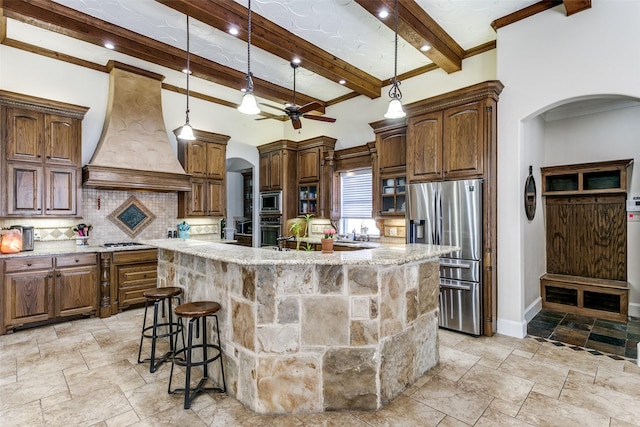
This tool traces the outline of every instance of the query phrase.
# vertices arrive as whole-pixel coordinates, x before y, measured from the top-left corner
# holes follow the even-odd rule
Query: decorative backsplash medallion
[[[108,216],[108,219],[115,224],[131,238],[135,237],[156,219],[156,216],[150,211],[135,197],[131,196],[119,207]]]

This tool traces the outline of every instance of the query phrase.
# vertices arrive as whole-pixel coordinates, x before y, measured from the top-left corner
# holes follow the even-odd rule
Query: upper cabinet
[[[178,198],[178,215],[182,217],[199,217],[203,216],[222,217],[226,216],[226,147],[230,136],[197,130],[193,130],[197,140],[191,141],[184,141],[178,140],[178,157],[186,172],[192,176],[191,181],[192,191],[179,193]]]
[[[273,191],[282,190],[282,185],[283,179],[282,175],[283,167],[283,159],[287,154],[285,150],[277,149],[279,150],[260,153],[259,160],[260,176],[259,174],[260,186],[260,191]]]
[[[335,168],[334,151],[336,139],[323,136],[306,140],[298,143],[297,161],[298,197],[298,215],[312,214],[322,218],[329,218],[332,193],[332,181]]]
[[[404,175],[406,168],[406,126],[402,125],[381,132],[376,135],[376,148],[378,155],[378,167],[381,174],[389,173],[400,172]]]
[[[318,181],[320,178],[321,156],[321,147],[311,147],[298,152],[297,158],[298,164],[298,181],[301,183]]]
[[[449,179],[460,179],[481,177],[484,173],[485,134],[484,129],[485,119],[484,110],[485,102],[481,100],[475,102],[418,115],[408,120],[408,177],[410,182],[419,182]]]
[[[547,167],[541,168],[542,180],[542,195],[549,196],[604,194],[618,193],[623,194],[627,192],[627,169],[633,163],[633,159],[588,163]]]
[[[406,207],[405,198],[406,168],[407,153],[406,140],[407,126],[404,120],[391,122],[392,121],[384,120],[371,124],[376,135],[375,150],[372,156],[372,172],[373,210],[375,218],[404,216]]]
[[[3,181],[8,184],[2,196],[2,215],[8,217],[72,217],[81,216],[81,128],[82,120],[88,108],[46,100],[4,91],[0,91],[0,119],[3,129],[0,137],[2,141],[1,164]]]
[[[261,192],[268,191],[282,191],[282,223],[296,216],[296,210],[297,199],[296,195],[297,169],[297,147],[296,143],[288,140],[279,140],[263,145],[257,147],[259,154],[259,189]]]

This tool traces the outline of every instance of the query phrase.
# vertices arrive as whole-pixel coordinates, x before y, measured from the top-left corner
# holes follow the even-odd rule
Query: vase
[[[329,238],[328,239],[322,238],[321,241],[322,249],[322,253],[332,253],[334,252],[333,248],[334,244],[334,240]]]

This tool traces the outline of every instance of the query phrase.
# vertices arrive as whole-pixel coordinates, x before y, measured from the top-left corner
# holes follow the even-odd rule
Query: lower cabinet
[[[157,286],[157,249],[142,249],[144,250],[121,251],[113,253],[113,263],[112,287],[116,293],[116,297],[114,307],[116,311],[120,311],[132,305],[146,302],[143,294],[146,290],[156,288]],[[114,281],[117,286],[113,286]]]
[[[95,314],[98,308],[97,254],[64,255],[51,257],[30,257],[4,260],[3,301],[3,326],[0,333],[33,323],[83,314]]]

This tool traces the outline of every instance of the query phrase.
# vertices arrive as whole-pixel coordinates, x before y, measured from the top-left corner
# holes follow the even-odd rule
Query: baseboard
[[[513,322],[515,321],[501,319],[499,318],[497,322],[497,333],[504,335],[513,337],[518,338],[525,338],[527,331],[527,323],[523,321],[524,322]]]
[[[525,309],[525,320],[527,323],[531,321],[535,316],[537,314],[542,310],[542,299],[543,298],[540,297],[536,298],[536,300]]]
[[[640,317],[640,304],[636,303],[629,303],[628,306],[628,315],[632,317]]]

